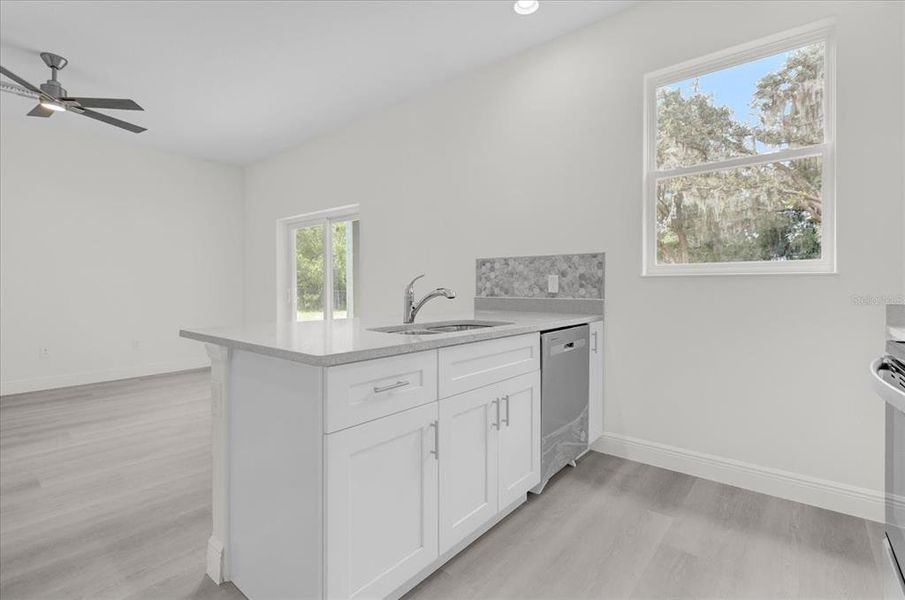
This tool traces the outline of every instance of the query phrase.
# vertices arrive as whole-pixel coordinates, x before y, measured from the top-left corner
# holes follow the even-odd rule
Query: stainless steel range
[[[903,596],[905,596],[905,524],[905,305],[889,305],[887,309],[887,330],[886,355],[871,364],[875,391],[886,401],[886,423],[885,442],[886,446],[885,467],[886,491],[886,548],[893,576],[898,582]]]

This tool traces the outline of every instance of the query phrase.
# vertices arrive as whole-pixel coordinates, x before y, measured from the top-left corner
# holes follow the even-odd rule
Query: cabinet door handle
[[[396,383],[383,386],[379,387],[377,386],[373,387],[373,393],[381,393],[392,390],[408,386],[411,383],[408,381],[397,381]]]
[[[439,422],[435,420],[430,425],[434,430],[434,449],[430,451],[430,454],[433,454],[436,460],[439,460]]]
[[[492,401],[492,403],[495,407],[496,412],[495,417],[496,417],[495,422],[491,423],[491,427],[496,428],[498,431],[500,428],[500,398],[497,398]]]
[[[594,342],[592,350],[595,354],[596,353],[598,352],[598,333],[599,332],[596,331],[592,332],[593,342],[594,340]]]
[[[510,425],[510,397],[507,393],[507,395],[502,396],[506,403],[505,418],[504,422],[507,427]]]

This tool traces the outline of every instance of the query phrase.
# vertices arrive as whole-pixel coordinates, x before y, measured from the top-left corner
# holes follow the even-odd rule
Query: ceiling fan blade
[[[31,111],[27,113],[27,116],[38,117],[49,117],[56,111],[46,108],[38,103]]]
[[[80,114],[93,119],[136,133],[141,133],[147,129],[101,113],[86,109],[72,109],[69,111],[76,114]]]
[[[65,97],[60,100],[78,102],[79,105],[86,108],[96,108],[126,110],[142,110],[144,109],[131,99],[99,98]]]
[[[34,92],[19,85],[0,80],[0,92],[5,92],[15,94],[19,96],[35,99],[36,98],[40,98],[40,96]]]
[[[0,73],[29,90],[42,96],[47,96],[47,94],[40,89],[0,65]]]

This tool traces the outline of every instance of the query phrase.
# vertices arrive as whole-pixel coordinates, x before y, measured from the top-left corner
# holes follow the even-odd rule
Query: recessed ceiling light
[[[515,12],[520,15],[530,15],[537,11],[539,7],[539,0],[517,0],[514,5]]]

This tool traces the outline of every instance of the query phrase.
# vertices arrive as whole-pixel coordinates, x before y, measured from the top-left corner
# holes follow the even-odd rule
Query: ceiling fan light
[[[517,0],[514,5],[514,10],[517,14],[525,16],[532,14],[538,10],[539,6],[539,0]]]
[[[56,111],[64,111],[66,110],[65,106],[60,103],[47,99],[40,99],[40,105],[45,108],[49,110]]]

